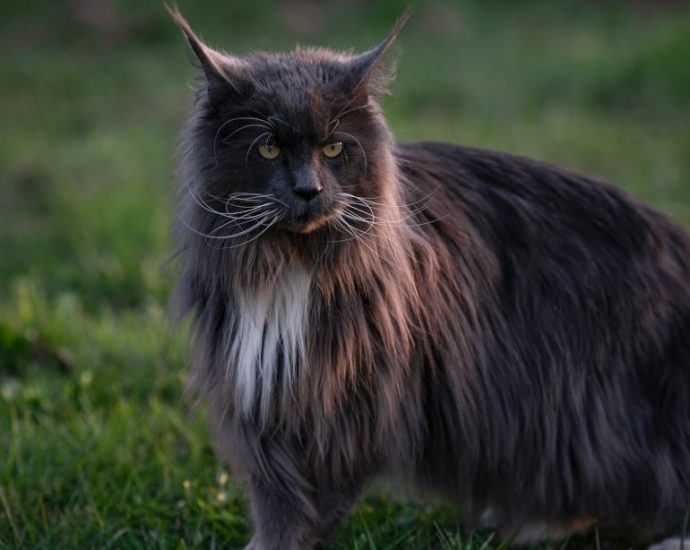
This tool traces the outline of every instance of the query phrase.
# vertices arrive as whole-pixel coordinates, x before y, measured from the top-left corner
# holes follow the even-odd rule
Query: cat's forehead
[[[292,90],[319,87],[329,89],[342,83],[343,78],[347,78],[351,56],[325,49],[307,48],[298,48],[291,52],[285,53],[257,53],[245,58],[245,66],[254,79],[255,83],[270,90],[277,84],[281,84]]]
[[[250,75],[254,85],[252,101],[260,104],[262,112],[282,117],[287,120],[292,127],[299,129],[300,133],[311,131],[317,133],[328,123],[334,113],[341,109],[350,98],[345,92],[348,75],[348,56],[327,50],[299,49],[291,53],[279,54],[258,53],[246,59]]]

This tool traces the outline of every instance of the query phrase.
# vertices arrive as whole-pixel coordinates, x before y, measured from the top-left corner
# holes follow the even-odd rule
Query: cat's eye
[[[343,149],[343,142],[335,142],[326,145],[321,148],[323,155],[329,158],[334,158],[338,156],[342,153]]]
[[[265,144],[261,144],[258,148],[259,153],[263,158],[267,159],[272,160],[278,157],[280,153],[280,147],[273,145]]]

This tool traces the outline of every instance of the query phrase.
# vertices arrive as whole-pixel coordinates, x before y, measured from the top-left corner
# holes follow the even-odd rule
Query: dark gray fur
[[[506,154],[437,143],[395,143],[375,102],[391,74],[383,58],[401,23],[377,49],[355,57],[318,49],[235,58],[204,46],[177,12],[173,13],[205,71],[185,140],[178,232],[183,268],[177,295],[182,312],[192,314],[194,360],[192,386],[205,403],[219,453],[248,484],[255,526],[251,549],[309,548],[328,538],[371,477],[385,475],[443,495],[463,508],[469,521],[490,518],[503,535],[515,534],[536,523],[547,527],[522,536],[558,536],[593,521],[613,522],[643,537],[679,533],[690,498],[690,238],[669,219],[611,185],[549,165]],[[242,348],[242,301],[248,296],[271,296],[284,273],[310,274],[303,351],[286,361],[283,331],[275,367],[255,376],[268,390],[240,407],[236,390],[244,370],[228,361],[229,350]],[[276,214],[262,221],[240,213],[257,212],[225,198],[235,191],[267,195]],[[279,161],[264,161],[255,150],[267,125],[271,142],[283,147]],[[318,146],[335,138],[344,143],[345,151],[335,162],[318,156]],[[313,202],[297,196],[300,185],[319,189]],[[256,117],[258,128],[237,129],[240,117]],[[269,324],[256,328],[266,347]],[[335,220],[341,211],[349,214],[349,228]],[[345,192],[363,199],[350,205]],[[240,215],[228,226],[225,215]]]

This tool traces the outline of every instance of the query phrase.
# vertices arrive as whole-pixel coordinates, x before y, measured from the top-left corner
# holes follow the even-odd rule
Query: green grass
[[[190,104],[191,71],[183,42],[158,2],[116,1],[112,15],[87,25],[60,3],[43,0],[29,4],[8,0],[0,20],[0,114],[2,122],[0,154],[0,548],[174,548],[242,546],[250,531],[243,493],[214,458],[202,414],[194,414],[182,394],[186,373],[184,337],[170,330],[167,301],[176,267],[165,262],[173,247],[169,234],[175,194],[173,171],[176,138]],[[384,107],[396,135],[403,140],[439,139],[510,151],[547,160],[619,183],[690,227],[690,9],[669,3],[655,9],[652,2],[477,2],[416,3],[410,24],[400,38],[400,75]],[[303,2],[179,2],[194,26],[212,43],[234,51],[289,47],[296,42],[361,49],[374,45],[404,6],[403,1],[369,4],[344,1],[297,20],[290,16]],[[453,509],[413,500],[371,494],[336,535],[334,549],[435,548],[473,550],[508,547],[490,535],[464,532]],[[617,547],[617,538],[601,532],[602,546]],[[571,548],[594,545],[594,536],[569,544]]]

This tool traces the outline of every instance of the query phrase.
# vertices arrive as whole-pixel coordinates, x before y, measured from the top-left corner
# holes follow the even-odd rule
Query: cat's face
[[[381,196],[380,160],[389,153],[388,131],[376,109],[365,93],[358,95],[352,87],[347,63],[323,52],[297,52],[281,56],[255,55],[247,61],[240,92],[219,84],[204,103],[203,130],[198,136],[197,146],[212,155],[214,177],[208,180],[210,194],[252,193],[267,197],[271,210],[281,215],[276,228],[295,232],[308,233],[322,226],[338,214],[350,195],[373,198]],[[238,206],[245,206],[244,201],[238,201]]]
[[[373,202],[385,195],[386,171],[390,171],[392,140],[374,97],[382,88],[385,76],[379,62],[397,32],[397,27],[379,47],[357,57],[347,56],[324,50],[298,50],[288,54],[259,54],[238,58],[211,50],[197,39],[178,13],[174,17],[185,33],[207,77],[197,99],[197,109],[190,138],[191,152],[196,158],[202,178],[194,199],[203,210],[208,222],[202,231],[219,238],[234,231],[268,230],[308,234],[320,229],[337,227],[339,218],[347,209],[350,218],[367,217],[366,198]]]

